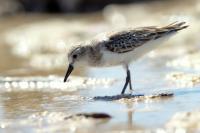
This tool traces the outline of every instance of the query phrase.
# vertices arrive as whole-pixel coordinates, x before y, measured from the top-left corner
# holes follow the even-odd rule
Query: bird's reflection
[[[133,103],[126,103],[127,111],[127,115],[128,119],[127,117],[128,122],[127,120],[128,124],[128,129],[131,129],[133,125],[133,113],[134,115]]]

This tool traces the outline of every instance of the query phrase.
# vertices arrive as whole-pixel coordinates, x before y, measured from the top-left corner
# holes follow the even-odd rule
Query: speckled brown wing
[[[108,51],[119,53],[123,53],[131,51],[138,47],[142,45],[146,45],[144,44],[149,41],[158,39],[165,36],[183,29],[188,27],[189,26],[184,26],[185,22],[180,22],[182,23],[174,23],[164,27],[159,28],[157,27],[143,27],[131,30],[130,30],[119,32],[109,36],[109,39],[105,42],[104,43],[105,46]]]

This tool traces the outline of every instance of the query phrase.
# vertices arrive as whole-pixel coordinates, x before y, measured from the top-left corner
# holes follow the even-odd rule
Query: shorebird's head
[[[70,50],[68,54],[68,58],[69,64],[68,69],[65,76],[64,81],[65,83],[67,80],[67,79],[71,73],[73,71],[74,67],[79,67],[85,65],[87,61],[87,48],[83,46],[78,46]]]

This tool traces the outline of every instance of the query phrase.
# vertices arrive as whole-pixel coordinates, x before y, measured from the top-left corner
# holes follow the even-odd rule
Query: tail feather
[[[155,39],[161,38],[162,37],[166,35],[171,35],[169,34],[175,33],[180,30],[184,29],[188,27],[188,25],[184,25],[187,23],[185,22],[176,22],[172,23],[166,26],[160,28],[156,28],[156,33],[157,33],[155,37]]]
[[[190,25],[186,25],[185,26],[186,22],[175,22],[173,23],[172,23],[167,26],[163,27],[164,29],[168,29],[170,31],[178,31],[186,28]]]

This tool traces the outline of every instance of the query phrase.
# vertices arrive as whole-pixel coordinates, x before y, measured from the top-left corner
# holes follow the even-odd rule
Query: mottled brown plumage
[[[189,26],[184,26],[185,22],[180,22],[182,23],[173,23],[167,26],[163,27],[160,28],[155,26],[147,27],[143,27],[135,29],[123,31],[116,33],[113,34],[108,37],[109,39],[104,42],[105,47],[110,51],[119,53],[123,53],[131,51],[138,47],[142,45],[146,45],[144,44],[149,41],[158,39],[162,37],[178,31],[188,27]]]

